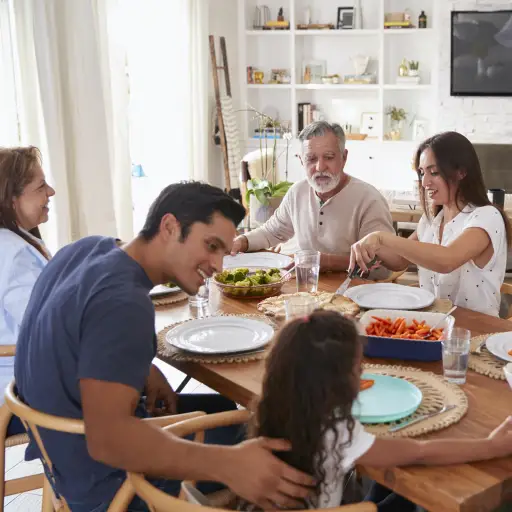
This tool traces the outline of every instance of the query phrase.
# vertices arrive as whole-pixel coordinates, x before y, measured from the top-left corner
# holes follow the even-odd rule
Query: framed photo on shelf
[[[354,7],[338,7],[336,29],[353,29],[354,23]]]
[[[306,61],[303,61],[302,68],[302,84],[322,84],[322,78],[326,73],[326,61],[322,60],[310,60]]]
[[[428,122],[428,121],[420,119],[415,119],[413,122],[413,140],[417,141],[421,141],[427,138]]]
[[[370,112],[362,112],[361,117],[360,134],[367,134],[367,139],[374,138],[379,138],[382,133],[382,121],[380,113]]]

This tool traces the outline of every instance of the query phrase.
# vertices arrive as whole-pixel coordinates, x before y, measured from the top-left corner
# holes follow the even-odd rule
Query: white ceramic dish
[[[412,287],[390,283],[376,283],[374,284],[360,285],[348,289],[344,295],[358,304],[361,308],[368,309],[378,309],[383,308],[395,310],[414,310],[421,309],[431,306],[436,297],[430,292],[421,288]]]
[[[156,285],[151,291],[150,289],[149,295],[152,297],[167,295],[181,291],[181,289],[180,288],[176,286],[171,288],[164,285]]]
[[[376,320],[372,317],[390,318],[392,322],[398,318],[404,318],[409,325],[414,319],[418,321],[425,321],[431,328],[435,325],[444,317],[443,313],[424,312],[412,311],[401,311],[386,309],[375,309],[364,312],[359,321],[361,335],[362,334],[366,336],[366,327]],[[443,329],[443,334],[445,334],[455,326],[455,318],[450,315],[439,324],[436,328]],[[381,338],[392,339],[387,337],[371,336],[375,338]],[[434,343],[431,341],[424,341],[427,343]],[[404,340],[408,342],[413,340]]]
[[[512,388],[512,363],[508,363],[504,368],[504,373],[507,380],[511,388]]]
[[[185,351],[203,354],[223,354],[250,351],[260,349],[269,343],[273,336],[274,332],[273,328],[265,322],[248,318],[231,316],[219,316],[190,320],[168,331],[166,335],[166,342],[173,346]]]
[[[244,253],[240,253],[234,256],[225,256],[223,262],[223,269],[242,267],[277,268],[281,269],[285,268],[291,264],[293,264],[293,259],[289,256],[282,254],[268,251],[266,252]]]
[[[500,333],[489,336],[486,341],[486,347],[492,354],[501,359],[512,363],[512,356],[507,352],[512,351],[512,332],[503,332],[505,333]]]

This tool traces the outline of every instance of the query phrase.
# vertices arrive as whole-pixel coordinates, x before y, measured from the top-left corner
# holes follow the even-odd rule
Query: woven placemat
[[[448,313],[448,312],[453,306],[453,302],[449,299],[442,299],[436,298],[434,303],[429,307],[421,310],[420,311],[428,312],[443,313]]]
[[[191,319],[181,322],[177,322],[166,327],[157,334],[158,348],[157,348],[159,356],[162,359],[171,361],[209,363],[215,364],[226,363],[242,363],[264,359],[267,355],[271,344],[267,345],[267,350],[261,350],[239,354],[203,355],[196,354],[183,351],[166,343],[165,338],[167,332],[177,326],[196,319]],[[258,314],[240,314],[236,315],[222,314],[212,315],[214,316],[231,317],[229,316],[248,318],[263,321],[276,330],[277,328],[276,324],[266,316]]]
[[[480,355],[476,355],[470,354],[469,356],[468,367],[476,372],[498,380],[506,380],[503,369],[507,363],[507,362],[498,358],[489,352],[485,345],[481,349]],[[477,336],[471,339],[471,350],[475,350],[479,344],[486,340],[492,334],[487,334],[485,335]]]
[[[162,296],[156,297],[152,297],[152,302],[155,307],[160,306],[165,306],[181,302],[187,299],[188,295],[184,292],[180,291],[180,292],[170,294]]]
[[[456,385],[445,381],[442,377],[431,372],[427,372],[414,368],[389,365],[365,364],[364,368],[365,372],[402,378],[414,384],[421,390],[423,397],[421,404],[417,411],[407,419],[412,419],[424,414],[432,413],[439,410],[445,405],[456,405],[457,407],[445,413],[422,421],[394,433],[388,431],[389,427],[401,422],[393,422],[381,424],[365,424],[365,430],[380,437],[414,437],[443,429],[460,421],[467,411],[468,407],[468,400],[464,392]]]

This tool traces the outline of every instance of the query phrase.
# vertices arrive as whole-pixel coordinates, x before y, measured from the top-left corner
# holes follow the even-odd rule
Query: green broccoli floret
[[[246,274],[243,272],[239,270],[236,270],[233,275],[234,277],[234,282],[236,283],[242,281],[246,278]]]
[[[280,270],[276,268],[273,268],[268,271],[268,272],[269,275],[273,275],[278,274],[280,277]]]
[[[272,274],[269,278],[268,283],[274,283],[279,282],[281,278],[280,274]]]

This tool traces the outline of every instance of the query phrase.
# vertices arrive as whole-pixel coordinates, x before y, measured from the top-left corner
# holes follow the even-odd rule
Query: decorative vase
[[[269,205],[264,205],[258,201],[258,199],[253,195],[251,195],[249,204],[250,218],[250,224],[251,228],[257,227],[265,223],[274,213],[282,202],[283,197],[273,197],[269,198]]]
[[[399,76],[401,77],[408,76],[409,74],[409,70],[408,66],[407,59],[404,58],[401,63],[399,67]]]
[[[355,70],[355,74],[359,76],[359,75],[363,75],[366,71],[368,64],[369,64],[370,56],[361,55],[357,55],[353,57],[351,57],[351,59]]]
[[[395,141],[401,139],[403,126],[403,120],[395,120],[391,119],[390,124],[390,138]]]
[[[355,0],[354,3],[354,22],[355,20],[354,27],[356,29],[361,29],[363,28],[362,17],[362,13],[361,0]]]
[[[419,70],[417,69],[409,69],[408,74],[408,76],[415,77],[419,76]]]

